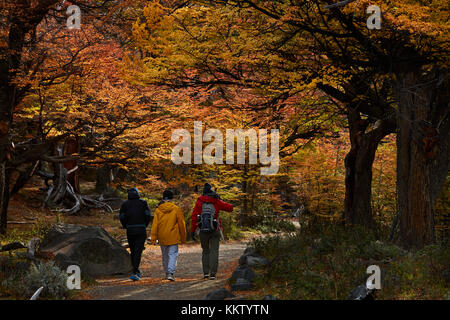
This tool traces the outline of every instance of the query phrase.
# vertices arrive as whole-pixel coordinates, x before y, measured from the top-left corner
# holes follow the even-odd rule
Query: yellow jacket
[[[160,245],[173,245],[187,242],[186,241],[186,231],[184,215],[178,206],[171,202],[165,202],[158,207],[155,211],[151,231],[151,243],[156,245],[156,240],[158,240]]]

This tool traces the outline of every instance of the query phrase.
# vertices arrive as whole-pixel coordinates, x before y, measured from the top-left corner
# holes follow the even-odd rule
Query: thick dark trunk
[[[36,161],[22,172],[21,171],[13,186],[10,193],[10,196],[12,196],[19,192],[26,184],[31,178],[36,170],[39,164],[39,161]]]
[[[422,78],[418,76],[420,71],[401,76],[398,80],[397,92],[399,101],[398,116],[399,131],[397,137],[397,185],[400,237],[402,245],[407,248],[420,248],[435,241],[434,224],[434,206],[441,189],[449,168],[449,144],[450,138],[449,131],[449,90],[447,74],[435,71]]]
[[[7,225],[8,217],[7,215],[10,196],[9,189],[10,178],[10,174],[6,168],[6,163],[4,162],[0,164],[0,211],[1,209],[0,216],[0,234],[5,234],[7,230]]]
[[[111,168],[107,165],[104,166],[99,168],[98,167],[96,174],[96,185],[95,189],[97,193],[102,194],[103,194],[108,191],[111,181]]]
[[[349,110],[348,117],[350,131],[351,149],[345,159],[346,176],[345,181],[345,194],[344,223],[349,224],[359,224],[370,228],[374,226],[373,212],[371,206],[372,168],[378,145],[382,138],[395,131],[395,122],[390,119],[381,120],[377,123],[377,127],[367,132],[368,120],[361,119],[358,111],[353,110]]]
[[[346,224],[357,224],[372,227],[374,223],[371,205],[371,193],[372,167],[375,151],[366,140],[356,146],[348,153],[345,159],[346,178],[345,179],[345,197],[344,220]],[[363,161],[363,159],[367,159],[367,161]]]
[[[80,193],[79,174],[79,170],[75,169],[78,165],[78,160],[72,160],[64,162],[64,166],[69,173],[67,179],[70,184],[74,190],[75,193]],[[77,136],[69,138],[65,141],[63,155],[72,155],[80,152],[80,144]]]
[[[5,170],[6,166],[6,162],[4,161],[0,163],[0,209],[2,209],[4,206],[5,199],[4,199],[6,188],[5,174],[6,174]],[[1,210],[0,218],[0,233],[2,234],[6,233],[7,222],[7,218],[3,214],[3,210]]]

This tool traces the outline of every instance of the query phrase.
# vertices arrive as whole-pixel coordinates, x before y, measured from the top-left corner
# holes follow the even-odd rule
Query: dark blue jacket
[[[145,229],[148,225],[151,220],[151,213],[147,203],[145,200],[141,199],[137,190],[134,188],[129,190],[128,195],[128,199],[122,205],[120,211],[119,218],[123,228],[126,228],[128,232],[145,232]]]

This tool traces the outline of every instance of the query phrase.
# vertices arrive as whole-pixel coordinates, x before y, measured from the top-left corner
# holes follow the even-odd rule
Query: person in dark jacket
[[[133,273],[130,279],[137,281],[143,276],[139,268],[142,253],[144,249],[144,245],[147,237],[146,229],[151,219],[151,213],[146,201],[140,198],[139,192],[137,188],[132,188],[128,190],[128,200],[123,203],[120,209],[119,218],[123,228],[127,228],[127,237],[131,255],[131,261],[133,269]]]
[[[202,211],[202,206],[205,201],[213,204],[215,209],[214,217],[217,222],[217,229],[212,232],[200,232],[200,240],[202,248],[202,264],[204,276],[204,279],[208,279],[212,280],[216,279],[216,274],[218,269],[219,249],[220,241],[222,234],[222,224],[219,215],[220,210],[230,212],[234,209],[232,205],[221,200],[218,194],[212,190],[212,186],[208,183],[205,183],[203,190],[203,195],[198,198],[191,217],[191,238],[196,241],[195,231],[199,224],[198,217]]]

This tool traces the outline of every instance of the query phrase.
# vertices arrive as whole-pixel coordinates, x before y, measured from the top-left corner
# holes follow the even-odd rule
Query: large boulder
[[[228,298],[233,298],[236,296],[224,288],[221,288],[221,289],[208,293],[204,300],[224,300]]]
[[[374,296],[375,290],[373,289],[369,289],[364,285],[359,285],[351,291],[347,299],[348,300],[375,300],[375,294]]]
[[[232,290],[230,291],[244,291],[253,290],[254,288],[254,287],[253,283],[247,280],[248,279],[238,278],[235,283],[231,285],[230,289]]]
[[[269,261],[265,258],[256,254],[251,253],[253,254],[245,254],[240,257],[239,261],[239,265],[242,266],[254,267],[256,268],[265,267],[269,265]]]
[[[59,223],[53,226],[49,231],[40,246],[38,255],[46,257],[54,258],[57,265],[64,270],[70,265],[78,265],[81,270],[81,274],[92,277],[130,273],[132,270],[129,253],[126,250],[118,241],[113,238],[101,227],[64,224]]]
[[[243,265],[239,266],[234,270],[234,271],[231,277],[232,282],[233,281],[237,281],[237,279],[241,278],[247,280],[251,282],[256,278],[256,274],[250,267]]]
[[[278,297],[270,295],[265,295],[262,300],[280,300]]]

